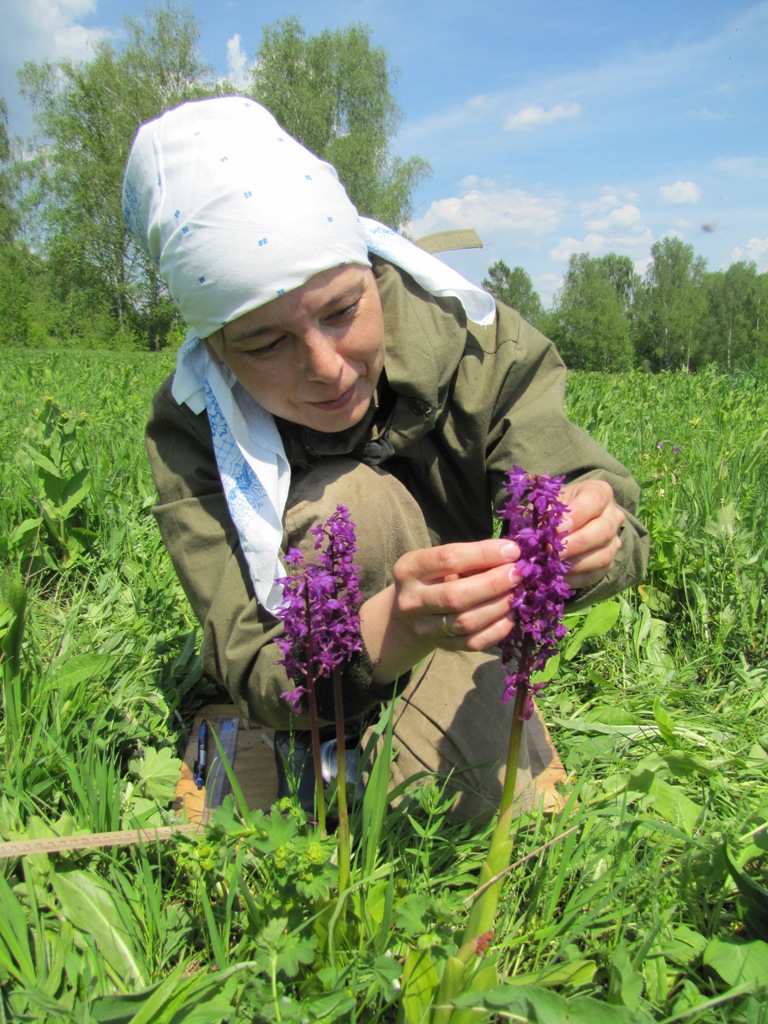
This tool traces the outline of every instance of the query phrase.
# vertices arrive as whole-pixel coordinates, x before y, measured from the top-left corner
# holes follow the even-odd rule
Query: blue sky
[[[309,33],[359,22],[370,26],[372,42],[385,48],[399,73],[394,94],[405,115],[393,148],[399,156],[421,155],[431,163],[434,175],[417,190],[412,235],[459,226],[476,227],[486,248],[444,257],[478,282],[495,259],[525,267],[545,302],[552,299],[573,252],[627,254],[644,271],[652,243],[669,234],[679,234],[716,271],[744,258],[768,271],[768,0],[646,0],[641,4],[620,0],[372,0],[280,3],[273,0],[197,0],[189,5],[198,19],[202,56],[222,75],[238,76],[252,63],[264,25],[295,14]],[[0,7],[0,92],[9,103],[12,132],[27,133],[30,119],[16,88],[15,71],[23,61],[87,56],[91,40],[105,35],[119,42],[124,15],[141,16],[148,4],[141,0],[6,0]]]

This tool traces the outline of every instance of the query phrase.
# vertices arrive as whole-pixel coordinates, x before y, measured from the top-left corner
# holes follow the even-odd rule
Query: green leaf
[[[0,973],[7,972],[23,986],[33,988],[36,981],[36,974],[30,941],[26,916],[20,903],[4,876],[0,873],[0,918],[3,922],[3,926],[0,930]]]
[[[685,925],[678,925],[673,931],[670,937],[664,940],[661,945],[662,951],[665,958],[677,966],[686,966],[693,963],[701,957],[707,944],[707,939],[698,932]]]
[[[654,718],[661,734],[668,744],[672,745],[675,729],[675,724],[671,716],[662,705],[659,697],[657,696],[654,701],[653,708]]]
[[[72,687],[82,681],[86,681],[98,677],[104,677],[109,673],[118,660],[116,655],[100,654],[82,654],[69,657],[55,663],[53,673],[53,681],[59,689]]]
[[[181,964],[161,982],[137,992],[96,998],[89,1006],[92,1019],[99,1024],[209,1024],[228,1019],[233,1011],[231,997],[237,979],[223,974],[214,975],[198,970],[192,975],[184,977],[189,964]]]
[[[615,949],[610,958],[608,993],[607,1000],[610,1004],[624,1006],[636,1010],[641,998],[644,984],[642,975],[633,967],[625,948],[620,946]]]
[[[24,449],[29,458],[29,460],[46,474],[55,479],[60,479],[61,475],[60,468],[56,465],[43,453],[34,448],[30,445],[25,444]]]
[[[129,923],[133,917],[129,907],[114,889],[98,875],[76,870],[52,875],[51,882],[61,905],[63,914],[75,928],[91,936],[95,943],[96,950],[112,969],[117,979],[132,984],[146,984],[148,980],[146,966],[141,951],[141,947],[129,930]]]
[[[641,719],[625,708],[612,705],[599,705],[588,710],[582,717],[582,721],[593,723],[597,722],[605,725],[616,726],[635,726],[643,724]]]
[[[740,894],[740,901],[744,907],[746,920],[752,931],[762,939],[768,939],[768,891],[761,885],[734,864],[726,846],[723,851],[729,873],[735,882]]]
[[[753,983],[757,986],[765,983],[768,978],[768,943],[758,940],[742,943],[728,940],[714,939],[708,945],[704,951],[702,960],[704,965],[712,970],[724,982],[731,987],[746,983]]]
[[[597,971],[597,963],[593,960],[575,960],[562,963],[555,963],[536,971],[508,979],[506,983],[514,985],[533,985],[547,988],[569,986],[577,988],[591,983]]]
[[[9,543],[12,548],[17,547],[23,547],[27,540],[36,536],[42,525],[43,521],[41,517],[34,517],[36,518],[26,519],[11,531],[9,535]]]
[[[585,640],[605,635],[615,624],[620,613],[620,606],[618,602],[606,601],[593,606],[589,611],[582,625],[571,634],[563,655],[567,661],[572,660],[580,650]]]
[[[661,754],[672,775],[677,778],[683,778],[699,773],[708,777],[712,775],[725,763],[723,759],[715,760],[707,760],[694,753],[677,749],[671,749]]]
[[[59,509],[59,515],[66,520],[73,511],[91,491],[92,482],[89,469],[85,467],[76,472],[72,478],[66,483],[61,496],[61,503]]]
[[[137,776],[139,780],[135,787],[149,799],[154,800],[161,804],[167,804],[173,800],[181,769],[181,760],[175,756],[171,748],[165,747],[158,750],[147,746],[140,758],[129,761],[129,770]]]
[[[493,1012],[505,1011],[513,1020],[533,1024],[623,1024],[652,1024],[652,1019],[644,1010],[606,1004],[586,996],[578,996],[567,998],[550,991],[532,986],[505,985],[476,995],[470,993],[453,1000],[454,1005],[461,1007],[475,1007]]]
[[[652,809],[665,820],[683,829],[688,835],[692,834],[703,812],[703,808],[688,798],[680,787],[670,785],[651,771],[645,770],[631,775],[628,786],[630,791],[646,794],[650,797]]]
[[[406,956],[401,980],[402,1006],[407,1024],[423,1024],[439,984],[439,977],[431,957],[427,951],[411,948]]]

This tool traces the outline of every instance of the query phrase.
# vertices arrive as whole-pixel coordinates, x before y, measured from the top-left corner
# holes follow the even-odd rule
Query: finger
[[[405,613],[425,613],[442,627],[444,614],[452,632],[467,633],[477,628],[489,619],[487,609],[495,604],[501,609],[508,600],[512,590],[520,581],[521,577],[516,565],[505,564],[473,575],[456,577],[449,580],[438,580],[427,584],[416,582],[403,589],[401,599]]]
[[[607,544],[599,548],[591,550],[585,554],[571,561],[571,566],[566,575],[566,581],[572,589],[578,590],[595,584],[609,572],[622,545],[620,539],[617,535]]]
[[[488,622],[484,626],[469,633],[452,638],[441,636],[434,645],[446,650],[461,650],[477,652],[497,646],[507,638],[513,625],[511,613],[507,607],[502,614]]]
[[[568,508],[560,528],[560,532],[572,532],[591,520],[598,518],[611,506],[615,506],[612,487],[606,481],[596,480],[589,480],[570,485],[563,489],[560,498]]]
[[[572,563],[581,556],[593,550],[601,549],[610,543],[618,534],[626,518],[624,511],[614,503],[599,516],[587,521],[577,529],[565,536],[562,557]]]
[[[457,543],[442,545],[432,548],[417,549],[403,556],[395,565],[394,571],[397,580],[399,571],[404,581],[406,576],[413,576],[425,582],[472,574],[507,563],[516,561],[520,555],[519,548],[514,542],[499,538],[467,543]]]
[[[458,613],[448,613],[436,614],[431,617],[435,637],[442,642],[444,636],[450,639],[461,638],[465,639],[485,630],[494,623],[502,619],[509,620],[512,591],[508,589],[502,595]]]

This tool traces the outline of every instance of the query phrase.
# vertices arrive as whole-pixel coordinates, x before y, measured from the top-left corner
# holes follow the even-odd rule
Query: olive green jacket
[[[569,482],[595,477],[609,482],[627,515],[621,549],[610,573],[586,594],[578,594],[573,607],[601,600],[643,578],[647,561],[648,535],[633,515],[640,491],[628,472],[586,434],[567,420],[564,412],[565,368],[553,345],[512,310],[500,304],[496,323],[487,327],[469,324],[458,302],[433,299],[401,271],[374,259],[384,312],[386,349],[384,377],[377,395],[378,408],[363,423],[341,434],[322,434],[278,420],[290,464],[300,468],[325,455],[345,454],[387,470],[401,481],[419,503],[434,544],[489,537],[493,531],[492,511],[504,504],[504,474],[515,464],[533,473],[564,474]],[[228,689],[243,715],[260,724],[284,729],[292,717],[279,695],[288,685],[275,640],[283,627],[257,603],[220,482],[206,413],[197,415],[174,401],[169,377],[155,397],[145,439],[160,500],[153,511],[183,587],[204,630],[204,668]],[[345,710],[351,713],[389,695],[386,687],[374,687],[367,672],[345,679]]]

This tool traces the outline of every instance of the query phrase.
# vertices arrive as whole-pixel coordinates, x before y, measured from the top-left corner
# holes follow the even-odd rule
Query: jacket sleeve
[[[496,509],[504,503],[504,475],[515,463],[530,472],[565,476],[567,483],[590,479],[604,480],[612,486],[616,500],[627,516],[620,535],[622,546],[609,573],[593,587],[577,592],[569,603],[569,610],[574,610],[609,597],[641,580],[647,569],[649,543],[648,532],[636,517],[640,489],[628,471],[585,432],[567,419],[564,406],[566,379],[566,368],[554,345],[512,310],[499,303],[496,327],[495,379],[501,380],[489,430],[486,464]]]
[[[228,689],[242,717],[269,728],[309,728],[308,716],[294,716],[280,694],[293,687],[279,661],[283,654],[274,642],[283,632],[282,623],[259,606],[234,524],[229,514],[216,463],[207,416],[179,406],[172,395],[170,378],[155,396],[146,432],[147,450],[159,500],[153,511],[180,582],[203,629],[203,662],[205,671]],[[382,687],[373,688],[370,671],[366,665],[353,665],[345,678],[345,712],[350,716],[389,696]],[[320,708],[321,717],[332,721],[332,708]]]

